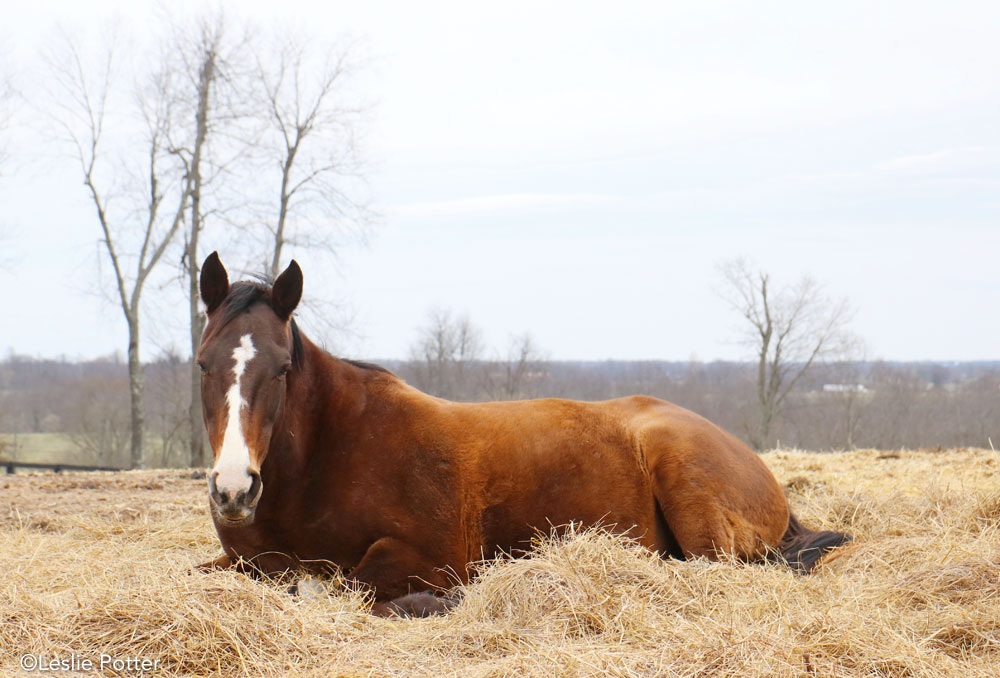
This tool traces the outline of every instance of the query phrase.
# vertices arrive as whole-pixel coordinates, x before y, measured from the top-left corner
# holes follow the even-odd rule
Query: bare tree
[[[221,71],[230,56],[224,49],[236,49],[224,44],[223,16],[219,14],[210,19],[203,17],[193,23],[171,25],[170,32],[160,44],[160,52],[155,61],[156,75],[140,101],[155,99],[161,102],[163,109],[159,132],[175,183],[172,187],[178,201],[176,212],[184,239],[183,269],[187,284],[189,325],[192,356],[197,350],[204,324],[198,293],[199,244],[207,214],[205,196],[212,181],[229,169],[219,158],[209,159],[210,143],[222,121],[239,115],[232,110],[231,101],[220,102],[216,95],[217,83],[229,75]],[[190,465],[199,466],[205,462],[205,446],[200,397],[200,372],[192,360],[190,365],[188,441]],[[228,155],[239,157],[239,150]]]
[[[838,380],[833,394],[835,399],[841,406],[841,423],[843,430],[843,444],[846,450],[854,450],[859,438],[860,429],[865,413],[865,407],[871,396],[870,390],[863,382],[865,367],[866,348],[859,338],[851,338],[845,344],[845,350],[841,358],[833,367],[833,374]]]
[[[268,177],[275,171],[278,190],[263,219],[268,235],[268,273],[278,276],[286,247],[301,246],[335,252],[338,237],[346,230],[363,229],[371,217],[367,200],[363,198],[363,162],[358,141],[360,128],[369,107],[353,96],[347,84],[359,66],[355,58],[356,45],[346,42],[339,46],[288,34],[280,34],[268,44],[261,41],[255,45],[256,79],[264,109],[259,114],[267,126],[257,149]]]
[[[230,124],[241,115],[241,105],[248,98],[245,81],[243,92],[235,93],[239,88],[229,67],[231,62],[238,59],[244,42],[227,40],[226,24],[222,13],[202,17],[191,23],[173,25],[171,37],[165,42],[161,63],[172,72],[175,85],[171,94],[175,101],[176,120],[172,126],[171,151],[183,166],[186,189],[189,195],[189,218],[185,220],[182,265],[186,280],[191,354],[196,355],[204,327],[204,316],[200,307],[199,282],[201,255],[199,248],[209,210],[207,199],[215,198],[215,210],[220,210],[219,185],[226,179],[233,180],[230,165],[244,155],[243,147],[251,144],[252,134],[237,143],[213,144],[217,137],[241,136]],[[199,369],[192,359],[190,367],[188,422],[189,465],[200,466],[205,463],[205,440],[202,413]]]
[[[147,365],[147,400],[149,428],[160,444],[160,452],[158,462],[161,467],[184,466],[190,464],[190,456],[187,447],[190,437],[187,428],[188,424],[189,388],[189,361],[185,359],[176,351],[168,350],[156,361]],[[203,426],[200,416],[197,425]]]
[[[177,22],[166,16],[170,31],[159,60],[174,77],[175,121],[172,125],[171,151],[182,165],[190,199],[187,218],[183,227],[184,244],[181,265],[188,302],[189,338],[192,357],[198,351],[205,321],[199,293],[200,264],[203,258],[200,248],[207,224],[211,222],[239,227],[248,220],[246,206],[250,183],[243,171],[251,165],[252,154],[256,151],[263,126],[258,105],[254,103],[255,71],[248,63],[252,60],[249,48],[252,32],[247,23],[230,24],[222,11],[201,15],[190,21]],[[188,423],[189,464],[202,466],[207,460],[200,391],[200,370],[192,360],[190,364]]]
[[[872,385],[873,393],[869,403],[871,425],[868,432],[869,444],[880,449],[895,449],[913,444],[931,444],[923,433],[925,413],[944,410],[937,402],[931,405],[927,402],[930,394],[927,383],[923,381],[912,367],[891,365],[883,362],[879,362],[872,366],[870,381]]]
[[[48,108],[77,160],[101,233],[100,245],[113,273],[115,295],[127,324],[131,438],[130,463],[135,469],[145,466],[143,369],[140,354],[142,296],[147,282],[181,227],[190,194],[190,177],[185,177],[169,144],[173,114],[172,75],[166,70],[154,70],[150,76],[139,77],[130,97],[118,93],[115,42],[105,50],[96,73],[87,68],[76,43],[66,36],[62,53],[49,57],[54,92]],[[116,108],[129,102],[142,127],[125,141],[122,137],[130,131],[126,115],[115,118],[108,105],[114,97]],[[131,176],[121,174],[138,161],[143,169]]]
[[[530,334],[526,333],[511,338],[506,356],[485,364],[483,368],[483,388],[488,397],[495,400],[513,400],[537,395],[538,387],[544,374],[544,357]]]
[[[3,176],[3,161],[7,159],[7,147],[8,139],[7,134],[14,124],[15,114],[15,103],[23,102],[23,98],[15,86],[15,70],[8,50],[4,47],[0,47],[0,176]]]
[[[6,75],[6,55],[0,53],[0,180],[3,179],[8,158],[8,133],[12,126],[15,92],[11,78]],[[15,257],[11,256],[10,245],[13,229],[4,221],[0,219],[0,271],[12,266]]]
[[[744,259],[736,259],[723,264],[719,269],[726,284],[722,295],[732,309],[744,319],[744,341],[756,354],[758,419],[755,427],[748,427],[748,436],[753,448],[761,450],[771,443],[772,426],[790,392],[815,363],[842,352],[848,335],[846,327],[853,313],[846,300],[830,300],[816,281],[806,275],[795,286],[775,287],[768,273],[757,269]]]
[[[13,88],[9,79],[5,76],[3,72],[0,72],[0,177],[3,177],[3,166],[7,158],[7,134],[11,126],[13,100],[14,96],[13,92]],[[0,67],[4,63],[0,61]]]
[[[195,65],[197,76],[195,83],[196,98],[194,139],[187,161],[187,171],[191,186],[190,220],[186,240],[185,257],[187,265],[191,355],[196,355],[204,325],[204,318],[199,305],[199,257],[198,246],[203,224],[201,197],[203,188],[202,155],[208,133],[208,120],[212,85],[216,77],[216,58],[220,33],[203,26],[200,37],[195,48]],[[204,428],[202,422],[202,412],[199,369],[192,358],[191,365],[190,405],[188,413],[190,428],[189,453],[191,466],[201,466],[204,462]]]
[[[460,399],[472,395],[472,363],[478,359],[481,352],[481,333],[471,322],[467,315],[453,317],[450,311],[434,308],[429,314],[427,324],[419,330],[417,341],[411,348],[411,355],[416,367],[415,385],[428,393],[448,399]]]
[[[959,419],[966,422],[961,440],[970,440],[974,444],[981,447],[993,447],[1000,446],[1000,374],[995,372],[981,376],[967,385],[961,390],[964,396]]]
[[[130,441],[130,422],[125,414],[129,393],[127,385],[112,377],[96,375],[81,379],[80,388],[87,396],[73,399],[69,412],[68,437],[72,443],[84,457],[83,462],[106,466],[118,466],[124,461],[128,453]]]

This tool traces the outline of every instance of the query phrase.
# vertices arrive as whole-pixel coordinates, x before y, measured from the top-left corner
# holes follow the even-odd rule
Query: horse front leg
[[[195,566],[194,570],[201,572],[208,572],[233,568],[233,561],[229,555],[225,554],[215,559]]]
[[[292,557],[276,552],[269,552],[246,558],[235,555],[225,554],[211,561],[195,566],[192,570],[204,573],[223,570],[231,570],[256,579],[280,576],[291,573],[299,569],[298,563]]]
[[[371,611],[373,615],[381,617],[426,617],[445,614],[460,602],[460,597],[454,588],[442,595],[436,594],[429,591],[424,591],[399,597],[387,602],[377,602],[373,604]]]
[[[458,603],[458,594],[437,595],[432,591],[448,589],[456,583],[455,577],[450,577],[440,568],[435,566],[436,560],[402,540],[386,536],[372,544],[356,567],[347,574],[347,581],[360,583],[372,589],[375,597],[372,613],[378,616],[403,616],[422,617],[445,613]]]

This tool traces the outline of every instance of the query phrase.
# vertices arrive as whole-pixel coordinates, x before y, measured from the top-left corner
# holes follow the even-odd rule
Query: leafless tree
[[[964,390],[967,395],[966,400],[961,409],[961,419],[966,422],[963,438],[978,446],[995,448],[1000,445],[1000,374],[994,373],[981,376],[967,386]]]
[[[12,392],[5,389],[0,392],[0,460],[12,460],[17,458],[17,434],[20,429],[19,422],[21,418],[19,393]]]
[[[7,141],[7,135],[11,126],[13,93],[13,89],[8,78],[7,79],[1,71],[0,73],[0,178],[4,174],[3,170],[7,155],[6,145]]]
[[[942,411],[941,407],[926,407],[929,394],[928,386],[912,368],[896,366],[880,362],[872,367],[871,381],[873,392],[869,405],[871,424],[867,434],[871,445],[880,449],[895,449],[912,444],[931,444],[920,430],[924,411]]]
[[[4,173],[3,168],[4,162],[7,158],[8,133],[13,126],[15,114],[15,103],[22,100],[15,87],[14,71],[10,55],[4,47],[0,47],[0,178]]]
[[[119,87],[116,44],[113,40],[100,57],[98,69],[90,69],[78,44],[67,35],[58,54],[49,55],[53,92],[47,107],[80,167],[83,182],[93,206],[101,236],[100,245],[112,270],[116,298],[127,324],[130,407],[130,465],[141,469],[145,463],[144,436],[144,387],[140,347],[143,292],[150,276],[180,229],[190,197],[190,175],[185,176],[169,143],[174,115],[173,76],[168,70],[154,69],[148,74],[137,73],[134,89],[125,94]],[[132,134],[127,115],[115,115],[127,106],[142,125]],[[122,174],[138,163],[143,169],[131,175]],[[141,62],[134,53],[129,55],[131,65]]]
[[[483,367],[483,386],[486,396],[494,400],[510,400],[536,396],[545,373],[544,366],[544,357],[530,334],[526,333],[511,338],[506,356],[485,363]]]
[[[754,449],[761,450],[771,443],[772,426],[788,395],[815,363],[842,352],[848,335],[847,326],[853,314],[847,300],[830,300],[816,281],[806,275],[793,286],[775,286],[767,272],[756,268],[743,258],[723,263],[719,268],[724,281],[723,298],[744,320],[744,342],[753,349],[756,356],[758,415],[756,426],[748,427],[748,437]]]
[[[203,15],[191,22],[173,24],[160,58],[164,68],[172,73],[174,84],[171,94],[175,102],[175,121],[171,126],[170,149],[183,168],[187,192],[190,197],[188,215],[183,227],[184,246],[182,264],[187,290],[191,354],[196,355],[205,323],[199,296],[199,278],[202,255],[199,249],[207,219],[211,215],[223,218],[227,211],[226,200],[235,202],[238,191],[233,184],[244,184],[235,171],[235,164],[247,161],[248,149],[253,146],[257,133],[240,128],[242,122],[248,115],[251,82],[233,64],[245,59],[246,35],[229,29],[222,13]],[[190,405],[188,410],[189,460],[192,467],[205,464],[205,441],[200,392],[200,370],[192,359],[190,369]]]
[[[83,461],[104,466],[118,466],[127,458],[130,442],[130,424],[126,406],[129,396],[127,385],[111,377],[94,375],[81,380],[79,397],[73,399],[67,424],[69,439],[84,457]]]
[[[257,142],[266,181],[275,178],[266,191],[274,190],[274,200],[266,204],[262,221],[267,231],[268,273],[278,276],[287,247],[298,246],[334,252],[339,238],[347,231],[362,230],[372,218],[363,181],[364,162],[359,143],[360,130],[369,107],[350,91],[350,80],[360,67],[356,56],[358,45],[345,41],[335,46],[313,38],[278,32],[269,40],[257,40],[254,45],[258,97],[264,107],[259,114],[266,130]]]
[[[411,356],[416,368],[415,385],[428,393],[448,399],[461,399],[473,394],[472,364],[479,358],[482,349],[481,332],[472,323],[467,314],[454,318],[449,310],[435,309],[429,313],[427,324],[420,329],[417,340],[411,349]]]
[[[6,55],[0,52],[0,181],[4,179],[8,157],[8,149],[9,131],[13,125],[15,90],[6,68],[7,62]],[[10,242],[13,230],[1,216],[0,219],[0,271],[13,266],[13,258],[10,251]]]
[[[148,390],[148,410],[149,430],[159,443],[159,455],[156,461],[160,467],[190,466],[188,420],[189,392],[189,361],[183,358],[176,351],[166,350],[158,360],[146,366]],[[200,416],[196,424],[203,426]]]
[[[216,78],[217,70],[216,58],[219,46],[220,32],[203,24],[199,39],[193,49],[193,67],[197,74],[193,82],[196,102],[194,108],[195,128],[190,153],[184,155],[191,187],[190,221],[186,234],[185,260],[187,264],[190,335],[192,357],[196,355],[204,325],[204,318],[200,307],[199,288],[198,284],[200,256],[198,249],[203,223],[201,199],[203,189],[202,154],[208,134],[208,121],[212,86]],[[200,370],[192,358],[191,365],[190,403],[188,412],[190,428],[189,453],[191,466],[201,466],[204,462],[204,428],[202,424],[202,413],[200,383]]]
[[[841,425],[843,433],[843,447],[848,450],[855,449],[866,410],[865,406],[871,398],[871,391],[863,382],[865,359],[865,348],[862,342],[858,339],[846,343],[846,351],[844,357],[835,364],[833,372],[838,380],[834,396],[841,406]]]

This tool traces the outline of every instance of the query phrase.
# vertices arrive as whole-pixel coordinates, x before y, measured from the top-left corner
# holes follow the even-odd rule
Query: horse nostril
[[[248,504],[252,505],[258,500],[262,490],[262,483],[259,472],[251,470],[249,474],[251,477],[251,484],[246,493],[245,499]]]
[[[217,487],[216,480],[218,473],[216,472],[211,474],[209,481],[209,492],[210,496],[216,505],[222,505],[228,501],[228,493],[220,493]]]

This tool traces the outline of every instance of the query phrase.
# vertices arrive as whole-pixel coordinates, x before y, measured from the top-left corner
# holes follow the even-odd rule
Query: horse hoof
[[[406,618],[442,615],[448,612],[457,602],[435,595],[429,592],[420,592],[400,597],[388,602],[376,603],[372,609],[372,614],[382,617],[401,617]]]
[[[303,579],[289,586],[287,591],[290,595],[297,596],[310,601],[322,599],[326,597],[326,590],[322,583],[315,579]]]

